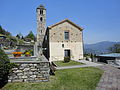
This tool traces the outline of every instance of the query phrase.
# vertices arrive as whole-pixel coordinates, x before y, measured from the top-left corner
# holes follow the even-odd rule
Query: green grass
[[[85,65],[82,63],[71,60],[69,61],[71,62],[66,63],[63,61],[54,61],[54,63],[58,66],[66,66],[79,65]]]
[[[2,90],[95,90],[96,87],[98,82],[99,82],[101,76],[103,72],[103,71],[97,68],[92,67],[89,67],[85,68],[81,68],[71,69],[59,70],[55,72],[55,76],[51,76],[50,79],[50,81],[48,82],[32,83],[9,83],[5,86],[4,86]]]

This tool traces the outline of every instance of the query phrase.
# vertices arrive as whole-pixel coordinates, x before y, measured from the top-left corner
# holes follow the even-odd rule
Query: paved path
[[[104,70],[104,73],[101,78],[100,82],[99,82],[97,87],[96,90],[120,90],[120,69],[118,69],[108,65],[106,65],[98,67],[103,70]]]
[[[101,66],[104,64],[100,64],[88,61],[84,60],[75,60],[78,62],[84,63],[86,65],[78,65],[70,66],[58,67],[55,69],[65,69],[74,68],[87,67],[94,66],[92,67]]]

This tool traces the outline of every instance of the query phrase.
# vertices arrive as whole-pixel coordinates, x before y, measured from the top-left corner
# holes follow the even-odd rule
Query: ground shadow
[[[8,75],[3,75],[5,76],[1,78],[3,79],[0,79],[0,89],[4,87],[8,82]]]

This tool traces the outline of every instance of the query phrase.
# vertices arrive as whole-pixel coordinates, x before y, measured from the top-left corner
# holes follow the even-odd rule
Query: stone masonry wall
[[[10,72],[8,79],[8,82],[38,82],[45,81],[49,81],[49,62],[37,61],[12,61],[12,63],[14,63],[18,64],[18,67],[14,68],[12,68],[11,74]]]

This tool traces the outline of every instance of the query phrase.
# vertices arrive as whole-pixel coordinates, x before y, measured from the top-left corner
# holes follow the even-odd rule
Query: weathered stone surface
[[[23,72],[24,71],[27,71],[31,69],[29,68],[24,68]]]
[[[36,78],[36,75],[31,75],[30,77],[32,78]]]
[[[20,66],[16,68],[13,68],[9,75],[8,80],[8,82],[38,82],[45,81],[49,81],[49,62],[39,62],[41,61],[37,62],[39,61],[34,62],[36,61],[32,62],[34,61],[29,62],[31,61],[27,62],[23,62],[21,61],[16,63]]]
[[[22,76],[23,79],[28,77],[26,76]]]
[[[13,72],[19,73],[23,72],[21,71],[23,70],[17,70]]]
[[[22,73],[17,73],[18,76],[22,76],[24,74]]]
[[[23,79],[14,79],[16,80],[12,80],[12,82],[23,82]]]

